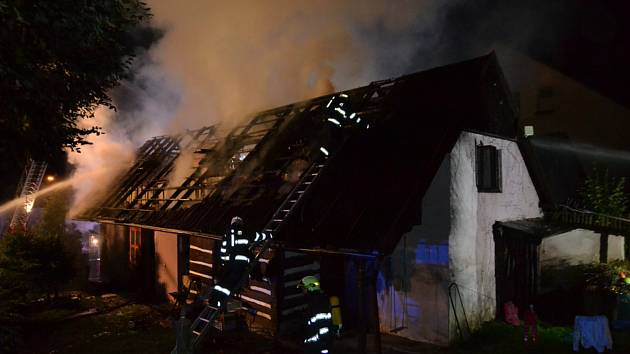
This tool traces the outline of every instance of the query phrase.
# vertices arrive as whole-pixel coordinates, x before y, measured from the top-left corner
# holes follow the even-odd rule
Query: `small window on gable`
[[[540,115],[545,114],[549,114],[554,112],[554,106],[553,101],[554,93],[551,87],[546,86],[539,88],[537,95],[537,101],[536,114]]]
[[[140,255],[141,239],[141,229],[138,227],[130,227],[129,242],[129,262],[130,266],[134,267],[138,265]]]
[[[502,188],[501,173],[501,151],[495,147],[490,145],[478,145],[476,148],[476,181],[478,192],[485,192],[496,193],[501,192]]]

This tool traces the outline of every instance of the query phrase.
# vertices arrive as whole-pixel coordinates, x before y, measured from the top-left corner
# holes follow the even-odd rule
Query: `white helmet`
[[[243,219],[238,216],[236,216],[231,219],[231,225],[243,226],[244,222],[243,223]]]

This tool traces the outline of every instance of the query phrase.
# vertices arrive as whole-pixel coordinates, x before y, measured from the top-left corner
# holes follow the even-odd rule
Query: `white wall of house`
[[[494,245],[492,227],[496,221],[506,221],[543,216],[539,206],[539,199],[516,142],[464,131],[450,154],[450,179],[451,230],[449,238],[449,266],[451,280],[459,286],[466,314],[471,327],[475,328],[485,321],[491,320],[495,315],[496,306],[495,267]],[[492,145],[501,151],[502,193],[479,193],[476,186],[475,173],[475,146],[479,144]],[[450,338],[455,339],[457,335],[454,317],[451,311],[449,317]]]
[[[600,234],[590,230],[580,229],[576,229],[568,232],[543,239],[541,245],[540,263],[542,267],[548,266],[575,265],[599,262],[600,248]],[[624,240],[623,236],[610,235],[608,242],[608,260],[611,261],[620,259],[624,259]]]
[[[624,260],[625,258],[624,250],[625,246],[625,238],[622,236],[610,235],[608,241],[608,261],[619,260]]]
[[[572,267],[578,265],[599,262],[600,252],[600,234],[590,230],[580,229],[576,229],[568,232],[548,237],[542,240],[540,248],[541,279],[540,288],[541,293],[558,290],[560,288],[566,288],[574,286],[580,281],[582,273],[581,269]],[[624,258],[624,237],[611,235],[610,234],[608,244],[608,260],[611,261]]]
[[[161,286],[165,292],[164,294],[170,302],[175,300],[167,294],[178,291],[178,249],[177,234],[158,231],[154,231],[154,238],[156,262],[155,261],[158,290]]]
[[[473,327],[493,318],[495,311],[494,245],[492,227],[495,222],[537,217],[542,215],[537,194],[516,143],[512,141],[468,132],[463,132],[450,154],[445,157],[423,200],[422,224],[416,226],[402,238],[379,275],[378,297],[381,331],[390,333],[394,329],[396,334],[410,339],[446,345],[457,336],[456,326],[448,295],[448,286],[454,280],[459,286],[467,317]],[[475,146],[480,143],[492,145],[501,150],[502,166],[502,193],[477,193],[475,170]],[[462,319],[461,307],[457,304],[458,316]]]

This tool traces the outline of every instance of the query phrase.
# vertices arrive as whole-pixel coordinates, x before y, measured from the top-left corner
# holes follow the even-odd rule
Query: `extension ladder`
[[[47,162],[31,160],[24,173],[23,179],[23,183],[21,188],[21,192],[19,196],[24,202],[16,208],[10,223],[10,230],[16,230],[19,228],[25,230],[31,210],[35,201],[35,194],[39,191],[43,177],[47,167]]]
[[[274,214],[271,219],[263,229],[263,231],[272,235],[278,231],[284,222],[292,213],[309,188],[320,174],[325,165],[326,160],[326,156],[319,156],[303,174],[300,180]],[[221,303],[218,307],[213,304],[208,303],[203,309],[191,326],[192,334],[192,343],[193,351],[197,349],[201,341],[209,332],[212,324],[219,314],[224,310],[226,303]],[[260,258],[270,247],[272,242],[271,237],[261,241],[253,243],[250,249],[254,250],[259,248],[241,280],[235,289],[228,289],[231,294],[243,287],[247,281],[249,275]],[[206,291],[202,294],[202,298],[208,298],[211,292],[212,288],[208,287]],[[177,348],[176,346],[170,354],[177,354]]]

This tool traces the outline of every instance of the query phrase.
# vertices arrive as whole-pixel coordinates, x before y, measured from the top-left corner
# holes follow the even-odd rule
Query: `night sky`
[[[462,1],[448,12],[442,48],[436,48],[436,57],[455,58],[469,56],[498,42],[506,43],[545,63],[623,105],[630,107],[630,33],[630,1],[622,0],[481,0],[477,1]],[[419,55],[426,56],[432,53],[419,53]]]

